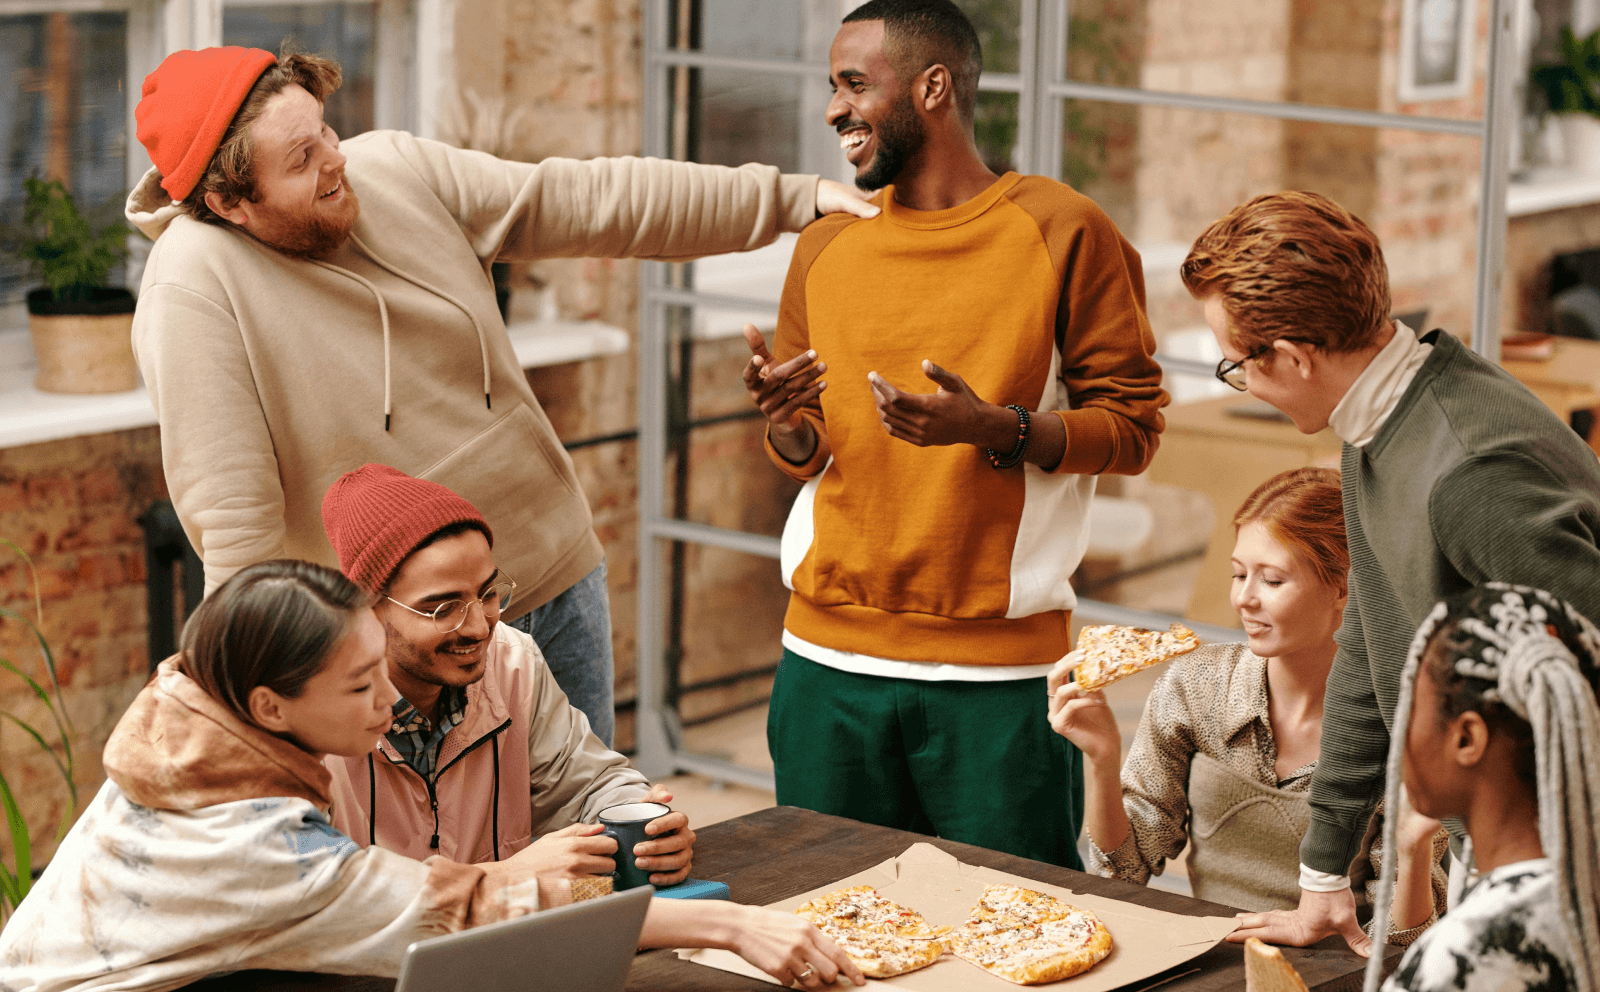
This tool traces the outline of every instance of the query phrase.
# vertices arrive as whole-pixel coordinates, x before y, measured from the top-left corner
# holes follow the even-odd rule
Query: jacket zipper
[[[434,827],[429,846],[431,850],[438,850],[440,840],[438,802],[436,790],[436,782],[443,773],[486,742],[492,739],[509,728],[512,722],[509,718],[466,747],[446,765],[437,770],[432,780],[426,779],[412,766],[402,759],[397,761],[385,755],[390,764],[404,767],[422,779],[427,789],[434,822]]]

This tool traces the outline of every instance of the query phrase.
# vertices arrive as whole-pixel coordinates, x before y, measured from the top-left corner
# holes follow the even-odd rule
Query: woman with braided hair
[[[1540,590],[1491,582],[1437,604],[1414,638],[1403,672],[1387,772],[1387,802],[1396,803],[1402,776],[1414,807],[1430,817],[1459,816],[1468,835],[1464,858],[1479,874],[1456,907],[1411,947],[1384,989],[1417,992],[1539,989],[1596,992],[1600,949],[1600,712],[1594,692],[1600,680],[1600,631],[1568,604]],[[1397,874],[1393,857],[1385,857],[1380,882],[1375,949],[1367,970],[1366,992],[1378,988],[1388,904]]]

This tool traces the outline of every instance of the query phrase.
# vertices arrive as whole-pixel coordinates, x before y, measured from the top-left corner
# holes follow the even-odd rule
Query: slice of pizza
[[[1007,911],[995,919],[971,918],[948,937],[951,951],[958,957],[998,977],[1019,985],[1033,985],[1059,981],[1083,973],[1104,959],[1112,951],[1112,937],[1102,923],[1090,911],[1073,908],[1052,899],[1051,913],[1064,906],[1067,915],[1037,923],[1026,922]]]
[[[1076,909],[1051,895],[1011,884],[991,883],[986,886],[972,912],[972,919],[1010,925],[1037,924],[1066,918]]]
[[[1191,630],[1179,623],[1173,623],[1167,633],[1119,625],[1086,626],[1081,630],[1076,649],[1085,655],[1075,672],[1076,683],[1086,690],[1098,690],[1120,679],[1198,648],[1201,642]]]
[[[822,928],[835,927],[899,937],[929,937],[947,931],[948,927],[936,930],[918,913],[883,897],[871,886],[861,885],[843,889],[817,897],[796,909],[796,913]]]
[[[1308,992],[1305,982],[1277,947],[1265,944],[1253,936],[1245,941],[1246,992]]]
[[[947,946],[939,939],[915,939],[838,926],[818,925],[819,928],[833,940],[868,978],[888,978],[914,971],[932,964],[942,956]]]

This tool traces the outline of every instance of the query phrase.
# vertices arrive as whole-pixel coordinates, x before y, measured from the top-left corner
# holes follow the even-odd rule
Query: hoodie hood
[[[125,207],[125,216],[131,224],[153,241],[163,233],[174,218],[187,212],[179,203],[175,202],[161,185],[162,176],[158,169],[151,167],[144,175],[128,196]]]
[[[160,663],[156,676],[143,688],[110,735],[103,757],[106,774],[132,803],[149,808],[188,811],[239,800],[273,797],[303,798],[326,812],[331,806],[330,774],[318,759],[300,747],[243,722],[181,671],[176,655]]]

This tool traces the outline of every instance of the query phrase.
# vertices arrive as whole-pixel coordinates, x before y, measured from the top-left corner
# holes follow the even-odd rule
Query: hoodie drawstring
[[[392,412],[391,375],[391,332],[385,299],[377,287],[368,280],[358,274],[323,261],[312,259],[312,263],[355,281],[365,287],[376,298],[381,323],[384,349],[384,431],[389,432]]]
[[[486,332],[475,313],[458,299],[421,279],[411,275],[392,265],[377,255],[357,236],[351,233],[351,242],[376,265],[393,275],[449,302],[463,312],[473,324],[479,345],[486,409],[492,410],[491,387],[491,370]],[[384,351],[384,431],[389,432],[392,420],[391,332],[385,300],[378,288],[368,280],[353,272],[320,260],[311,260],[316,264],[356,281],[368,289],[377,300],[383,333]]]
[[[492,410],[491,391],[491,373],[486,332],[475,313],[457,298],[430,284],[397,268],[378,256],[352,232],[351,241],[376,264],[392,274],[446,300],[462,311],[473,324],[479,344],[486,408]]]
[[[494,784],[493,791],[492,816],[492,826],[493,860],[500,861],[500,850],[498,836],[498,810],[500,790],[500,773],[497,735],[492,742]]]

